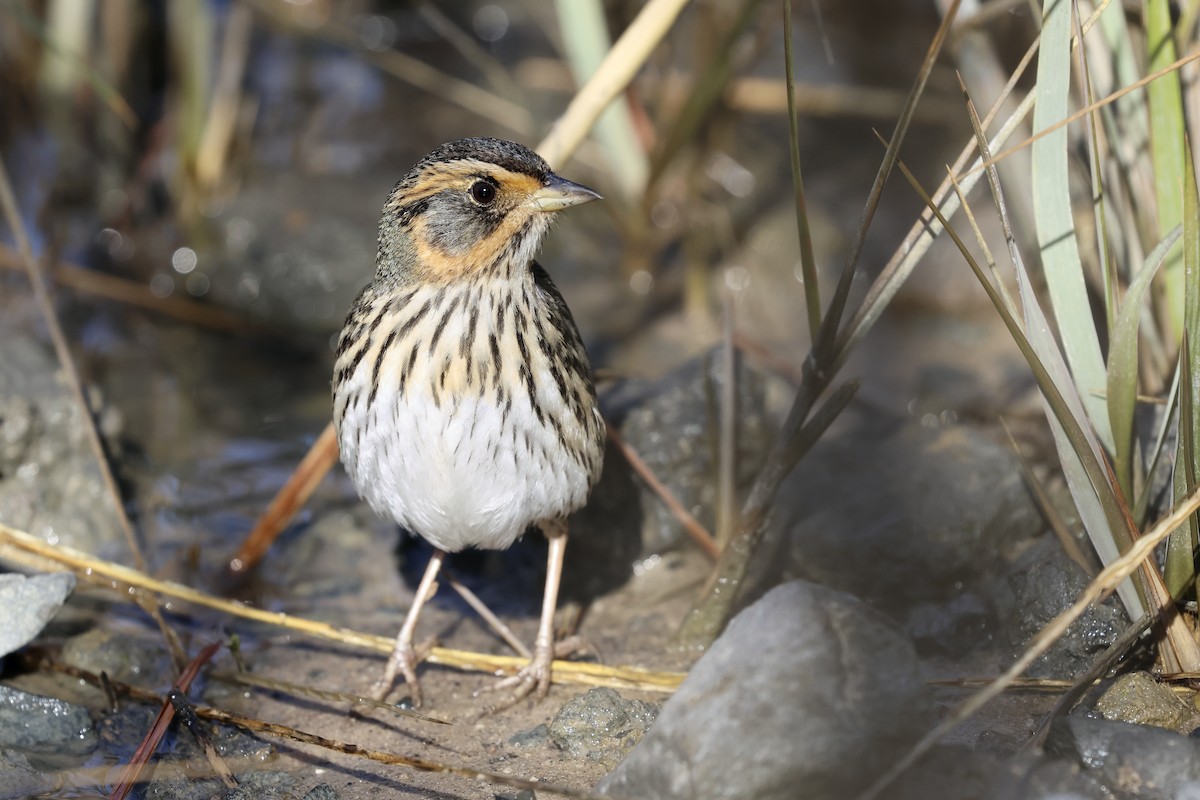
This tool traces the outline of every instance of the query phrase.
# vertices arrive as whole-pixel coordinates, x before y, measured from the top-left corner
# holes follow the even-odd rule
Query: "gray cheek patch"
[[[430,244],[449,255],[462,255],[494,232],[504,219],[505,211],[498,208],[482,208],[474,204],[461,192],[448,190],[439,193],[430,199],[425,215],[427,232]]]

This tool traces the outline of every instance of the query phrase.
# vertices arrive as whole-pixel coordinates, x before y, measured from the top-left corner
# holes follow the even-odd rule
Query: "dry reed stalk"
[[[391,653],[394,641],[393,637],[378,636],[278,612],[271,612],[214,596],[180,584],[153,578],[143,572],[66,547],[51,545],[38,538],[0,523],[0,559],[23,567],[45,570],[48,562],[66,567],[84,581],[103,584],[127,598],[138,591],[151,592],[246,619],[281,627],[314,637],[380,653]],[[554,661],[553,678],[555,683],[665,692],[672,692],[685,677],[680,673],[657,671],[635,667],[613,666],[580,662]],[[426,660],[430,663],[462,670],[492,674],[514,674],[529,662],[525,658],[478,653],[434,647]]]

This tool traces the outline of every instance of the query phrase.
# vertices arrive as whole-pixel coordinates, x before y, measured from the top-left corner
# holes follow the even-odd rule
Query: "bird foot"
[[[389,658],[383,676],[373,685],[372,694],[377,700],[384,702],[392,689],[397,675],[402,675],[410,690],[413,707],[420,707],[423,702],[423,696],[416,674],[416,666],[427,657],[437,642],[436,637],[430,637],[414,647],[411,641],[398,641]]]
[[[533,658],[514,675],[503,678],[491,685],[483,687],[475,692],[475,696],[498,691],[508,693],[500,701],[484,708],[480,716],[488,716],[512,707],[530,695],[534,695],[539,701],[547,695],[551,680],[551,665],[557,649],[538,646],[535,650]]]
[[[557,641],[552,648],[535,647],[535,653],[529,664],[523,667],[514,675],[503,678],[492,685],[483,687],[474,693],[475,698],[490,692],[507,691],[508,695],[495,704],[485,707],[480,716],[487,716],[512,707],[525,698],[534,695],[537,700],[544,699],[548,693],[552,674],[552,661],[557,658],[563,658],[582,653],[598,655],[598,649],[585,638],[576,635]]]

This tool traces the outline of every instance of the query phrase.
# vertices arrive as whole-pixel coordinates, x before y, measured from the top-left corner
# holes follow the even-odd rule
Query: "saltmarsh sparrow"
[[[414,704],[421,705],[414,637],[419,611],[432,595],[444,554],[470,548],[505,549],[536,524],[549,539],[549,557],[542,612],[531,663],[501,684],[521,696],[547,693],[554,654],[553,623],[566,538],[565,516],[584,504],[601,471],[605,435],[585,350],[567,304],[534,257],[556,211],[598,199],[598,193],[556,176],[542,158],[524,146],[488,137],[445,143],[420,160],[391,192],[380,221],[375,277],[354,303],[339,338],[332,389],[341,459],[359,493],[376,512],[429,541],[435,548],[375,693],[383,700],[399,673],[409,684]]]

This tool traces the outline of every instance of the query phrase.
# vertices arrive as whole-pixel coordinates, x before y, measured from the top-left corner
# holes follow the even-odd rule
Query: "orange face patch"
[[[426,175],[406,192],[401,201],[406,204],[428,199],[448,190],[462,193],[464,205],[455,212],[486,216],[492,224],[479,226],[479,235],[472,239],[473,221],[454,217],[452,212],[440,217],[435,206],[414,217],[408,227],[423,279],[441,282],[452,281],[489,266],[527,222],[532,214],[542,213],[528,203],[529,198],[543,186],[536,177],[511,171],[483,162],[467,160],[446,165]],[[470,199],[470,188],[485,175],[498,185],[494,201],[483,207]],[[452,236],[457,238],[455,247],[447,248],[443,243]]]

